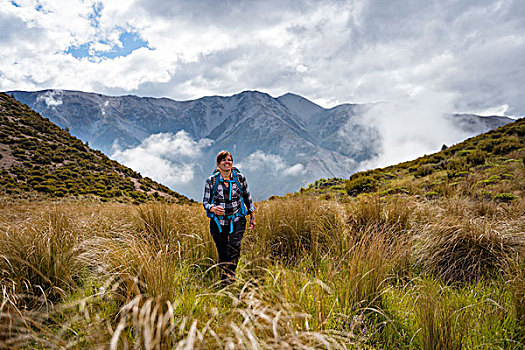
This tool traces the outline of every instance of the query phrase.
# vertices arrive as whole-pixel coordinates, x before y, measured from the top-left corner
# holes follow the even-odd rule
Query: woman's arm
[[[211,192],[212,188],[211,186],[211,182],[208,178],[205,183],[204,193],[203,202],[204,209],[207,211],[211,211],[213,205],[210,204],[211,200]]]

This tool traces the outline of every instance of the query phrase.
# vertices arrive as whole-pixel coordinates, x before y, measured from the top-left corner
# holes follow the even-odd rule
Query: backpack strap
[[[243,194],[243,190],[238,179],[238,175],[235,171],[236,169],[238,173],[238,171],[235,167],[233,170],[232,168],[232,176],[234,179],[239,189],[241,197],[240,199],[241,203],[241,207],[239,211],[239,216],[246,216],[247,214],[247,209],[244,202]],[[231,188],[230,191],[231,193]]]
[[[232,169],[232,176],[234,179],[240,191],[241,195],[242,198],[243,192],[243,191],[239,181],[238,180],[238,169],[236,173],[235,169],[236,168]]]

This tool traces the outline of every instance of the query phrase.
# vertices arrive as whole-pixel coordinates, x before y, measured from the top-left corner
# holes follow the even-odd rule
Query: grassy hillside
[[[99,151],[93,150],[81,141],[6,94],[0,92],[0,195],[19,198],[48,197],[92,197],[104,200],[111,199],[139,203],[150,200],[174,202],[188,201],[187,198],[152,180],[139,174],[134,171],[111,160]]]
[[[347,180],[335,178],[319,180],[300,191],[301,194],[321,194],[343,198],[347,195],[356,196],[367,193],[377,193],[381,196],[401,194],[425,197],[431,199],[460,196],[504,202],[523,199],[524,192],[523,181],[524,176],[523,167],[525,163],[525,117],[514,122],[484,134],[479,135],[453,146],[431,155],[427,155],[414,160],[383,168],[371,170],[354,174]]]

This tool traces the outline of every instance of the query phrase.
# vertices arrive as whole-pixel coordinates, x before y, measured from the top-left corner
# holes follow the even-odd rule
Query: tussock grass
[[[479,278],[488,277],[493,273],[506,267],[512,257],[525,247],[525,238],[523,234],[505,226],[500,226],[482,219],[467,219],[453,218],[448,220],[444,218],[440,221],[423,226],[416,238],[415,249],[415,256],[418,263],[426,271],[437,275],[446,282],[464,282]]]
[[[42,214],[31,220],[22,224],[9,227],[0,234],[0,276],[4,290],[10,289],[10,301],[21,307],[33,307],[38,304],[59,301],[67,292],[71,288],[77,285],[78,280],[84,268],[78,257],[83,250],[81,243],[83,238],[70,221],[68,215],[57,208]],[[16,303],[13,299],[13,295],[22,296]]]
[[[183,284],[193,277],[193,273],[202,273],[214,264],[211,259],[216,254],[211,237],[206,229],[202,213],[196,211],[194,206],[171,206],[162,204],[139,206],[134,213],[127,213],[132,224],[119,231],[116,236],[106,235],[95,236],[85,242],[91,249],[82,257],[87,264],[94,263],[101,273],[109,278],[118,278],[120,282],[119,287],[121,300],[130,300],[142,295],[148,298],[156,298],[163,302],[176,299],[184,291]]]
[[[468,330],[465,327],[465,323],[458,320],[457,308],[447,300],[447,289],[427,282],[422,285],[418,301],[416,305],[416,323],[422,327],[416,332],[421,349],[430,350],[448,350],[461,349],[463,340]]]
[[[509,267],[508,272],[508,288],[512,295],[513,308],[517,322],[521,332],[521,341],[525,341],[525,256],[523,253],[517,257]]]
[[[216,253],[209,231],[208,222],[200,206],[151,204],[138,206],[112,204],[86,205],[64,203],[51,207],[36,204],[20,210],[8,206],[0,214],[1,233],[9,246],[1,245],[2,254],[8,251],[34,260],[51,253],[54,264],[42,263],[38,269],[50,283],[37,274],[31,276],[23,262],[18,269],[3,267],[0,313],[0,347],[192,349],[224,348],[255,349],[286,348],[309,349],[390,348],[422,349],[437,348],[518,348],[523,345],[523,266],[516,263],[523,254],[522,235],[525,223],[516,212],[523,209],[522,203],[499,204],[489,201],[482,203],[450,197],[429,201],[422,198],[414,200],[402,195],[382,197],[372,194],[344,203],[307,197],[287,197],[257,204],[257,229],[245,233],[236,284],[224,287],[217,284]],[[35,303],[25,302],[29,289],[34,297],[54,301]],[[68,262],[62,270],[45,266],[61,266],[61,261]],[[27,286],[46,286],[36,292]],[[31,248],[18,248],[18,241]]]
[[[238,285],[214,292],[210,291],[197,295],[196,299],[199,309],[197,313],[180,314],[177,310],[182,302],[178,299],[162,302],[158,299],[138,296],[126,304],[119,310],[117,327],[106,336],[111,336],[110,349],[137,346],[148,349],[162,348],[185,349],[233,348],[242,349],[294,348],[301,349],[321,348],[330,349],[346,349],[351,344],[349,335],[342,332],[324,332],[310,329],[308,322],[309,315],[295,311],[274,289],[267,286],[257,286],[248,281],[239,281]],[[217,304],[203,303],[203,299],[216,299],[226,307],[218,310]],[[131,337],[125,330],[131,330]]]
[[[137,215],[133,217],[136,227],[137,236],[141,236],[147,241],[155,244],[157,249],[167,248],[167,252],[171,252],[177,255],[181,259],[187,259],[199,260],[200,258],[209,256],[214,249],[213,243],[210,244],[209,230],[207,229],[208,221],[202,210],[196,206],[157,204],[145,204],[137,207]]]
[[[337,203],[325,201],[321,202],[314,198],[302,197],[304,198],[288,198],[278,199],[258,205],[258,223],[256,229],[247,239],[251,250],[255,250],[260,257],[272,257],[284,262],[296,262],[306,255],[311,256],[315,259],[319,259],[329,250],[332,243],[341,239],[344,229],[343,225],[340,219],[343,212]]]
[[[409,230],[414,214],[414,205],[407,198],[401,197],[396,197],[384,199],[375,194],[371,196],[361,197],[355,203],[351,205],[350,213],[348,219],[348,223],[351,229],[357,232],[371,230],[385,230],[401,236]]]

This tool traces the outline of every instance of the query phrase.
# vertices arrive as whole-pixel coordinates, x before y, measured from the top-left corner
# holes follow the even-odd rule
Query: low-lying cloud
[[[44,101],[48,107],[55,107],[61,105],[62,105],[63,101],[62,100],[62,95],[60,91],[58,90],[52,90],[54,91],[49,91],[42,95],[38,96],[37,101],[37,102]]]
[[[375,104],[366,110],[362,118],[365,122],[375,126],[379,132],[380,142],[380,150],[379,155],[360,164],[360,170],[363,170],[395,164],[439,151],[443,144],[449,145],[457,143],[473,135],[461,130],[449,121],[444,115],[453,111],[453,96],[433,91],[428,93],[421,91],[395,103],[384,102]]]
[[[190,193],[194,198],[195,194],[192,190],[192,183],[195,179],[198,166],[202,161],[202,154],[203,149],[211,145],[212,141],[208,139],[203,139],[196,141],[192,139],[186,131],[182,130],[175,134],[167,133],[161,133],[152,135],[143,141],[139,146],[123,150],[116,150],[110,157],[146,176],[162,183],[175,190],[184,194]]]
[[[267,175],[297,176],[304,175],[306,171],[304,165],[297,163],[291,166],[290,167],[281,156],[274,154],[266,154],[260,150],[257,151],[242,159],[238,166],[248,172],[263,172]]]

